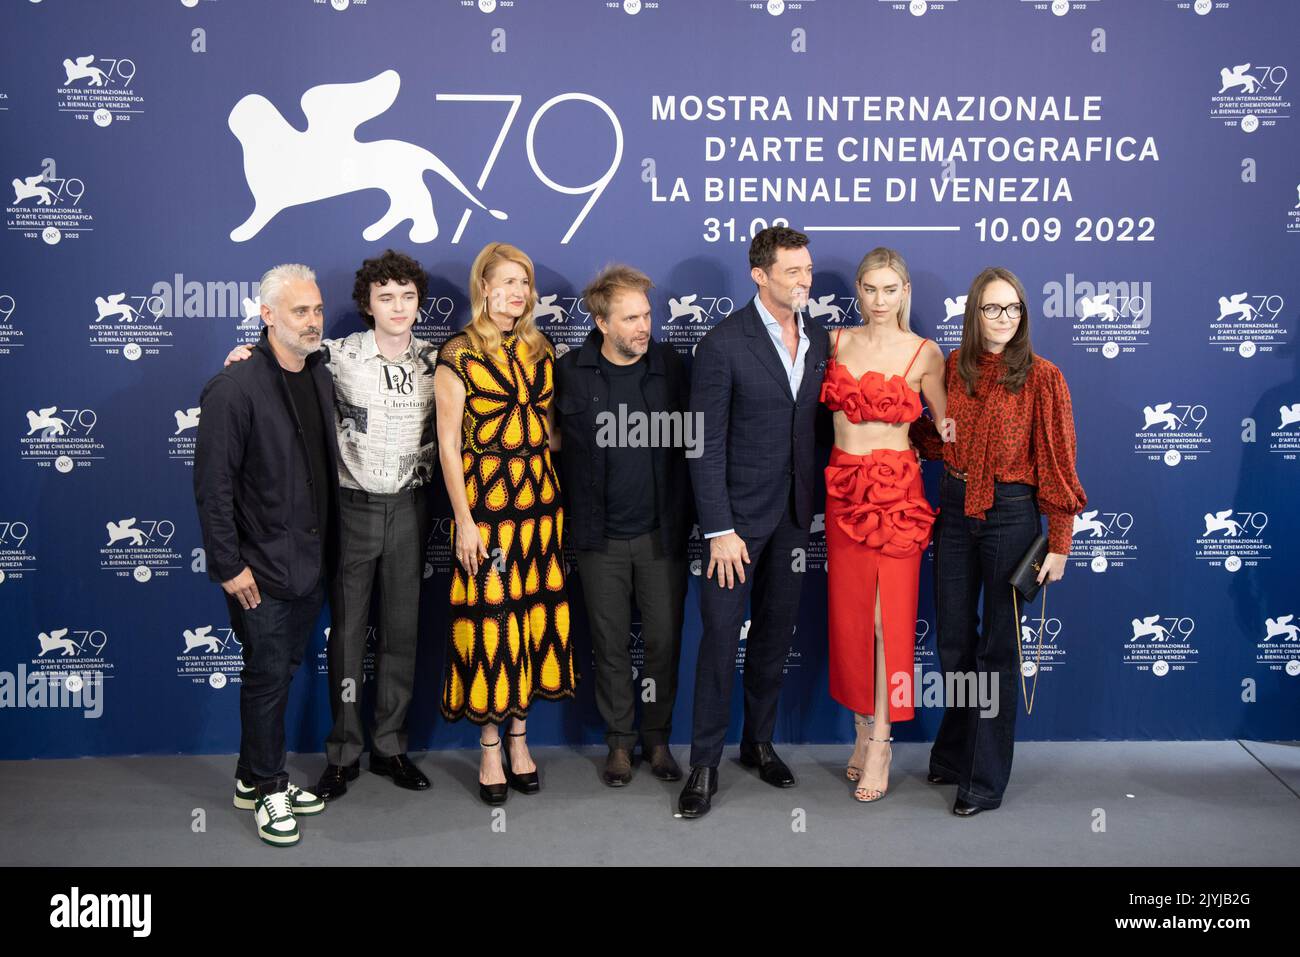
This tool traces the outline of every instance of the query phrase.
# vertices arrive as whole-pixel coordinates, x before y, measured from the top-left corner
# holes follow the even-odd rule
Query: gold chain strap
[[[1013,607],[1015,611],[1015,617],[1014,621],[1020,665],[1020,680],[1027,714],[1032,714],[1033,701],[1040,670],[1042,640],[1046,617],[1046,601],[1047,581],[1042,584],[1043,597],[1042,604],[1042,613],[1036,641],[1036,655],[1032,689],[1026,689],[1024,667],[1024,660],[1020,622],[1020,614],[1018,608],[1018,594],[1016,588],[1012,586]]]

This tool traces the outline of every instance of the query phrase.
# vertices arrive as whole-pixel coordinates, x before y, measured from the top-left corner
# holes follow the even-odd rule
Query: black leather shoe
[[[969,803],[959,798],[955,802],[952,813],[958,816],[968,817],[973,816],[985,810],[983,807]]]
[[[929,773],[926,778],[927,783],[933,785],[954,785],[958,783],[956,779],[941,774]]]
[[[669,748],[666,744],[659,744],[647,749],[643,746],[642,751],[642,758],[649,761],[651,765],[651,770],[655,777],[661,780],[674,782],[681,779],[682,773]]]
[[[711,808],[711,798],[717,791],[718,772],[716,768],[700,766],[692,768],[686,784],[679,798],[678,808],[680,815],[684,818],[692,819],[701,817],[708,813]]]
[[[786,765],[776,754],[770,742],[763,742],[747,745],[742,743],[740,753],[740,762],[744,767],[758,767],[760,777],[764,782],[775,787],[786,788],[793,787],[796,783],[793,774]]]
[[[632,776],[632,764],[630,751],[626,748],[616,747],[610,747],[602,776],[603,783],[610,787],[623,787],[630,783]]]
[[[525,773],[515,773],[510,765],[508,749],[503,752],[503,765],[509,786],[524,794],[534,794],[540,792],[540,780],[537,770]],[[507,732],[508,737],[524,737],[527,732]]]
[[[315,789],[315,793],[324,800],[328,802],[344,795],[347,790],[347,782],[356,779],[360,773],[360,759],[349,765],[340,765],[328,764],[325,770],[320,777]]]
[[[480,781],[479,788],[480,799],[490,806],[499,806],[504,804],[508,797],[508,783],[485,784]],[[496,741],[486,744],[480,741],[480,746],[485,749],[500,747],[499,737]]]
[[[409,759],[406,754],[400,754],[389,757],[371,753],[370,770],[379,775],[391,777],[395,784],[408,790],[421,791],[430,788],[430,781]]]

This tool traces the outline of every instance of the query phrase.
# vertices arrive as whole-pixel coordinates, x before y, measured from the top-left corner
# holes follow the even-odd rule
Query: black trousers
[[[946,474],[942,479],[935,559],[937,648],[947,688],[950,675],[971,675],[991,689],[994,676],[997,682],[997,713],[989,714],[975,702],[959,707],[949,701],[931,751],[930,772],[957,779],[959,799],[989,809],[999,807],[1010,775],[1019,698],[1019,666],[1016,638],[1019,626],[1014,614],[1009,576],[1042,529],[1033,485],[996,482],[993,504],[982,521],[964,516],[965,483]],[[980,598],[983,594],[983,625],[980,629]]]
[[[418,611],[426,542],[432,529],[427,487],[387,495],[340,488],[340,561],[331,599],[332,626],[327,647],[332,725],[325,747],[328,764],[347,765],[358,759],[366,745],[361,713],[363,668],[373,588],[378,582],[380,598],[374,681],[375,691],[373,723],[370,729],[372,754],[391,756],[407,751],[406,715],[412,698],[418,639]]]
[[[751,743],[770,742],[775,726],[778,698],[796,622],[804,575],[796,569],[794,550],[807,548],[809,533],[796,524],[790,508],[769,535],[748,536],[738,528],[752,563],[746,568],[746,582],[731,589],[717,585],[717,575],[700,583],[700,600],[703,629],[696,668],[691,766],[718,767],[730,720],[732,688],[737,654],[752,595],[751,621],[745,637],[744,672],[744,721],[741,740]],[[707,551],[703,569],[707,572]]]
[[[654,531],[629,540],[605,539],[605,551],[577,550],[576,557],[589,621],[595,659],[596,703],[606,726],[607,744],[632,750],[636,744],[635,701],[639,694],[643,703],[640,734],[643,750],[669,741],[673,709],[676,697],[687,570],[685,555],[665,555]],[[634,671],[629,643],[633,598],[641,614],[644,663],[639,673]]]

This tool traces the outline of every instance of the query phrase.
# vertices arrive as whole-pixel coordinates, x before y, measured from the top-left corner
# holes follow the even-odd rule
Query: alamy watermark
[[[599,448],[684,448],[686,458],[697,458],[702,455],[703,437],[703,413],[684,411],[629,411],[626,404],[620,403],[615,409],[601,411],[596,417],[597,430],[596,443]]]
[[[58,929],[100,928],[116,928],[129,929],[135,938],[148,937],[151,933],[152,896],[147,893],[83,893],[79,887],[73,886],[67,894],[55,894],[50,900],[50,927]]]
[[[999,673],[995,671],[946,672],[934,671],[923,672],[919,662],[912,673],[901,671],[891,674],[889,681],[891,705],[904,708],[910,703],[917,708],[979,708],[980,718],[997,718],[1000,709],[999,688]]]
[[[94,719],[102,716],[104,681],[102,672],[56,673],[41,671],[28,672],[25,664],[19,664],[16,672],[0,671],[0,708],[63,708],[83,710],[83,718]]]

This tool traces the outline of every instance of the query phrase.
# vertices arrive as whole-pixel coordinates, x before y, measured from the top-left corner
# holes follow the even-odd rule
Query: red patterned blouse
[[[1086,507],[1087,499],[1075,469],[1077,447],[1070,395],[1062,373],[1052,362],[1036,356],[1023,388],[1014,395],[997,383],[1002,366],[1002,355],[985,353],[979,360],[980,375],[974,396],[969,395],[955,367],[959,350],[952,351],[946,362],[947,413],[956,423],[955,442],[943,444],[932,421],[927,417],[914,424],[911,436],[925,458],[942,459],[948,468],[967,474],[965,515],[982,520],[993,503],[994,481],[1036,485],[1039,505],[1048,519],[1049,551],[1069,555],[1074,517]]]

